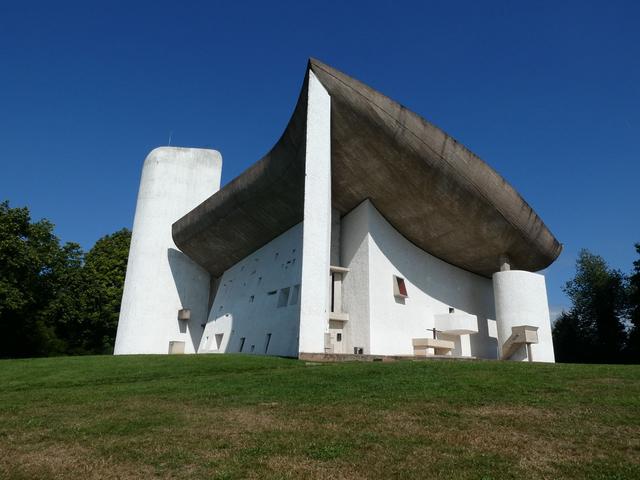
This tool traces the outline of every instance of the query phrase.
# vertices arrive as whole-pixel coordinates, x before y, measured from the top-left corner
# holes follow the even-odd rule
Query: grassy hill
[[[184,356],[83,357],[0,361],[0,478],[18,479],[191,478],[291,478],[295,479],[362,478],[532,479],[537,478],[640,478],[640,366],[545,365],[524,363],[435,361],[419,362],[315,364],[276,358],[202,355]]]

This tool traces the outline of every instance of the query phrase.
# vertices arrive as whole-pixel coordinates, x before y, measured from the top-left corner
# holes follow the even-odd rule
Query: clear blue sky
[[[56,223],[56,234],[64,241],[77,241],[87,249],[100,237],[123,227],[131,227],[142,160],[153,147],[166,144],[173,131],[172,145],[216,148],[224,155],[223,182],[228,182],[267,151],[283,131],[298,95],[308,56],[314,56],[378,89],[447,131],[494,167],[524,196],[564,245],[563,255],[546,271],[551,308],[568,304],[560,287],[573,274],[576,255],[581,247],[603,255],[612,266],[628,271],[635,256],[633,244],[640,241],[639,187],[640,171],[640,7],[638,2],[478,2],[345,2],[245,2],[133,1],[33,2],[0,0],[0,199],[8,199],[13,206],[29,205],[35,219],[45,217]]]

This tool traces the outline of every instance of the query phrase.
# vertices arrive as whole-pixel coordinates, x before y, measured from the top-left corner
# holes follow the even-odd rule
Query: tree
[[[28,208],[10,208],[8,201],[0,204],[0,357],[44,356],[66,354],[94,354],[111,353],[113,349],[130,241],[130,232],[124,229],[100,239],[85,256],[77,243],[62,244],[53,233],[53,224],[46,220],[32,222]]]
[[[640,363],[640,259],[633,262],[633,269],[629,278],[628,292],[629,312],[630,329],[629,331],[626,351],[627,355],[627,360],[631,363]],[[636,252],[640,255],[640,242],[635,245]]]
[[[586,357],[585,352],[584,338],[581,334],[580,325],[576,316],[569,312],[563,312],[556,320],[554,324],[552,333],[554,348],[556,362],[565,363],[579,363],[584,362]]]
[[[576,263],[576,276],[566,284],[564,290],[572,302],[572,308],[559,319],[554,326],[554,346],[558,361],[594,363],[617,363],[623,360],[623,350],[626,338],[624,324],[626,300],[625,277],[620,271],[609,268],[603,258],[582,249]]]
[[[86,343],[85,348],[93,353],[112,353],[115,339],[126,271],[131,236],[131,232],[127,228],[101,238],[86,255],[84,268],[86,277],[86,305],[89,330],[85,336]]]
[[[65,277],[71,274],[71,270],[80,268],[80,254],[78,245],[68,244],[62,247],[53,233],[53,225],[45,219],[32,223],[28,208],[11,208],[6,201],[0,204],[0,357],[31,356],[39,356],[62,353],[65,347],[64,342],[56,335],[56,320],[48,313],[55,298],[65,286]]]
[[[75,268],[79,263],[79,249],[74,251],[68,258],[74,263],[63,271],[63,284],[47,312],[56,326],[56,334],[64,343],[65,353],[74,355],[91,354],[111,354],[113,350],[127,263],[130,239],[131,235],[129,230],[123,229],[113,234],[102,237],[83,258],[81,269]]]

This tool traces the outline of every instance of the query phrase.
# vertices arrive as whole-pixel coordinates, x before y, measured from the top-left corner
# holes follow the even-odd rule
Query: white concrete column
[[[328,327],[328,314],[330,306],[330,257],[332,212],[331,211],[331,144],[330,123],[331,99],[327,91],[311,71],[309,71],[307,117],[304,204],[302,266],[299,353],[324,353],[324,334]]]
[[[500,271],[506,271],[511,270],[511,262],[509,258],[506,254],[502,254],[504,255],[500,255],[499,259]]]
[[[153,150],[144,162],[138,195],[122,302],[115,344],[114,354],[169,353],[169,341],[184,342],[184,353],[194,353],[202,334],[201,324],[206,323],[210,284],[210,275],[180,251],[173,242],[171,231],[173,223],[218,190],[220,185],[222,158],[218,151],[192,148],[161,147]],[[191,310],[188,321],[178,319],[178,311],[183,308]]]
[[[513,270],[505,270],[493,274],[493,282],[499,350],[512,334],[512,327],[526,325],[538,327],[538,343],[531,345],[532,360],[542,362],[555,362],[545,281],[543,275],[525,271]],[[526,349],[524,345],[512,359],[527,361]]]

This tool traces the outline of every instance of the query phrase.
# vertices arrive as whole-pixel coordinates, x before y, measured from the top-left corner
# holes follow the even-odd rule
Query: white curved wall
[[[379,213],[371,201],[366,200],[341,219],[341,260],[350,270],[343,279],[343,310],[350,315],[345,327],[346,352],[351,352],[354,347],[362,347],[364,352],[379,355],[413,355],[412,338],[432,337],[430,331],[435,325],[435,315],[448,314],[451,306],[458,312],[477,316],[479,332],[475,334],[456,337],[454,354],[487,358],[497,358],[497,344],[493,327],[495,315],[491,280],[461,269],[445,262],[420,249],[405,238]],[[393,296],[393,275],[404,278],[409,298],[400,299]]]
[[[222,163],[221,153],[213,150],[191,148],[161,147],[150,152],[144,162],[138,195],[114,354],[168,353],[169,341],[185,341],[185,353],[194,353],[202,334],[202,324],[206,323],[210,288],[210,277],[208,273],[178,250],[172,239],[171,230],[172,224],[219,189]],[[190,308],[192,317],[189,322],[179,321],[177,315],[180,308]]]
[[[555,361],[552,339],[545,280],[543,275],[525,271],[512,270],[497,272],[493,276],[493,283],[495,300],[498,340],[500,347],[511,336],[513,326],[529,325],[538,327],[538,343],[531,345],[532,356],[534,361],[551,362]],[[515,360],[527,360],[523,347],[511,358]]]

